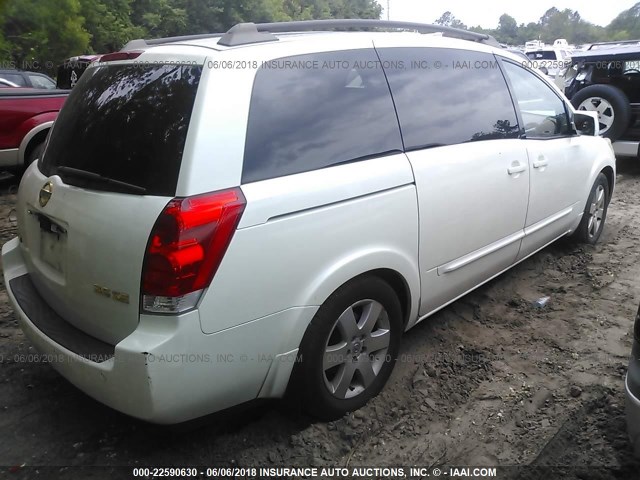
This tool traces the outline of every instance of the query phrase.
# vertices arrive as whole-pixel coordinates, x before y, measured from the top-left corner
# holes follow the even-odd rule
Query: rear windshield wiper
[[[105,184],[116,186],[134,193],[142,194],[146,193],[146,188],[136,185],[120,181],[92,172],[88,171],[65,166],[61,166],[56,168],[56,173],[61,173],[67,176],[85,179]]]

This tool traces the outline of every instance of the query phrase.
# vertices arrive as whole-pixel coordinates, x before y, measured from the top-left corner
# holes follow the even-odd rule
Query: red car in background
[[[44,147],[45,141],[51,127],[68,95],[69,90],[47,90],[9,87],[0,89],[0,169],[11,170],[20,172],[40,155]]]

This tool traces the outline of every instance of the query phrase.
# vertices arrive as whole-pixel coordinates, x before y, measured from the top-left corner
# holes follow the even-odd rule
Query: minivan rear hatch
[[[139,320],[141,271],[149,234],[160,212],[175,195],[189,124],[202,71],[202,64],[119,63],[99,63],[86,70],[70,95],[54,126],[43,158],[36,167],[28,169],[20,188],[18,202],[18,229],[27,266],[36,288],[53,309],[70,323],[96,338],[115,344],[136,329]]]

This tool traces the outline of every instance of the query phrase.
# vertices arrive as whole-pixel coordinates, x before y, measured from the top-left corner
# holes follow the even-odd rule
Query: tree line
[[[506,13],[500,16],[497,28],[493,29],[484,29],[478,26],[469,28],[449,11],[445,12],[442,16],[435,20],[437,24],[472,30],[493,35],[499,42],[510,45],[522,45],[531,40],[540,40],[546,43],[551,43],[556,39],[563,38],[572,44],[577,45],[602,41],[613,41],[633,39],[640,39],[640,1],[631,8],[623,11],[608,25],[604,27],[595,25],[583,19],[578,12],[570,9],[560,10],[554,7],[547,10],[538,22],[522,23],[518,24],[516,19]]]
[[[117,51],[129,40],[137,38],[154,38],[201,33],[224,32],[237,23],[245,21],[266,22],[334,18],[379,18],[383,8],[374,0],[244,0],[240,2],[236,0],[0,0],[0,65],[21,65],[26,62],[42,65],[60,63],[68,57],[89,53],[105,53]]]
[[[235,24],[243,21],[264,22],[332,18],[380,18],[382,7],[376,0],[244,0],[240,2],[236,0],[0,0],[0,65],[19,65],[25,62],[54,65],[71,56],[87,53],[105,53],[119,50],[127,41],[136,38],[150,38],[225,31]],[[631,8],[622,12],[606,27],[597,26],[584,20],[576,10],[551,8],[536,23],[520,24],[506,13],[501,16],[496,29],[484,29],[478,26],[468,29],[494,35],[500,42],[512,45],[520,45],[535,38],[549,43],[558,38],[566,38],[570,43],[578,44],[607,40],[640,39],[640,1]],[[445,12],[435,23],[462,28],[468,28],[450,12]]]

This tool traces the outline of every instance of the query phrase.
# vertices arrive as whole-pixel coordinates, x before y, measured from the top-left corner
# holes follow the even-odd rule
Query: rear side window
[[[47,175],[57,174],[68,184],[101,190],[167,196],[174,196],[189,123],[202,70],[201,66],[149,65],[103,65],[87,70],[69,96],[57,119],[40,168]],[[79,176],[77,169],[86,172]],[[128,184],[136,188],[126,188]]]
[[[405,147],[409,150],[456,144],[473,141],[519,137],[519,128],[513,103],[498,63],[493,55],[461,50],[433,48],[402,48],[379,49],[397,109]]]
[[[278,59],[265,64],[257,71],[252,94],[244,156],[242,182],[246,183],[308,171],[394,152],[402,151],[402,144],[393,104],[382,68],[373,49],[309,54]]]

